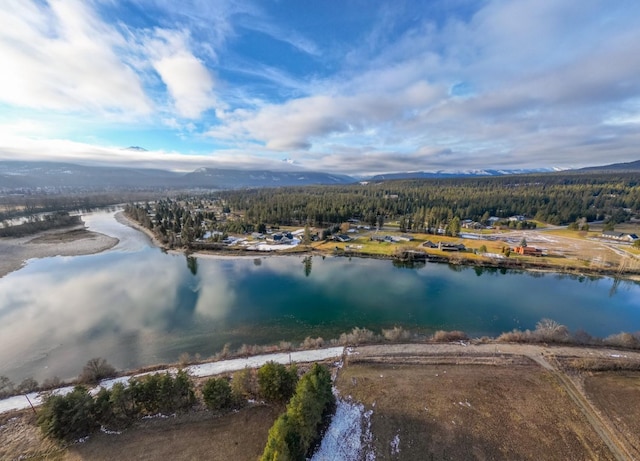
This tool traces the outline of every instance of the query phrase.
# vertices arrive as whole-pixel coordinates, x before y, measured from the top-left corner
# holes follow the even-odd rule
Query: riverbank
[[[0,278],[23,267],[28,260],[42,258],[60,256],[79,256],[99,253],[115,247],[119,243],[119,239],[99,233],[87,230],[83,225],[46,231],[25,237],[13,238],[0,238]]]
[[[199,257],[236,257],[259,258],[266,256],[278,256],[295,255],[352,257],[391,260],[409,266],[416,266],[428,262],[473,267],[489,270],[517,270],[550,273],[561,273],[575,276],[602,277],[640,281],[640,258],[632,254],[620,256],[620,251],[610,247],[611,242],[603,242],[552,235],[538,231],[514,232],[499,236],[506,240],[459,239],[446,237],[419,235],[412,241],[401,244],[390,244],[386,243],[371,245],[366,236],[356,236],[351,243],[331,242],[315,242],[307,246],[299,245],[279,251],[261,251],[232,246],[226,246],[213,250],[194,250],[187,248],[170,248],[159,240],[151,230],[145,228],[122,212],[115,215],[118,221],[144,233],[152,239],[154,245],[168,252]],[[551,255],[543,257],[523,257],[512,254],[506,257],[500,253],[502,247],[512,240],[525,238],[533,244],[544,242],[546,246],[550,247]],[[422,247],[422,243],[430,238],[457,243],[464,241],[467,246],[466,251],[457,252],[444,251]],[[477,250],[487,246],[490,250],[482,254]],[[407,251],[414,259],[403,257],[402,253]]]
[[[344,412],[336,411],[322,444],[336,440],[322,451],[328,458],[363,459],[365,452],[380,458],[392,450],[393,458],[420,460],[433,453],[435,459],[466,459],[470,453],[486,459],[538,459],[542,449],[546,459],[636,459],[638,455],[638,395],[629,389],[639,377],[640,352],[610,348],[592,348],[546,345],[455,342],[451,343],[365,345],[336,350],[340,357],[328,354],[328,362],[336,377],[334,385],[340,404],[358,411],[353,425],[346,425]],[[260,454],[266,442],[268,430],[282,408],[253,401],[244,408],[227,413],[211,412],[198,405],[185,413],[141,419],[125,430],[97,432],[78,443],[58,444],[44,438],[30,409],[6,414],[0,426],[0,455],[13,459],[24,457],[68,460],[81,459],[118,459],[136,456],[156,458],[193,459],[216,453],[215,459],[248,459],[242,434],[250,429],[255,446],[250,459]],[[353,457],[343,457],[347,447],[356,449]]]

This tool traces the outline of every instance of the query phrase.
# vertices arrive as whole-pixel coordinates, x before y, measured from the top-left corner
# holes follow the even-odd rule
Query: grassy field
[[[454,364],[418,365],[359,363],[347,366],[341,372],[336,384],[342,395],[349,395],[373,411],[372,429],[377,459],[432,460],[484,459],[525,460],[614,459],[605,445],[570,399],[546,371],[531,362],[505,365],[458,365]],[[399,440],[400,453],[393,456],[391,444],[396,436]]]

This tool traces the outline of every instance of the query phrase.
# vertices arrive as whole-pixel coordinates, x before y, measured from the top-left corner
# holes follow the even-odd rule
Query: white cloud
[[[155,69],[157,70],[172,96],[178,114],[186,118],[198,118],[202,112],[212,107],[215,101],[212,94],[213,80],[205,66],[189,52],[181,52],[180,53],[165,57],[153,63]]]
[[[204,63],[193,55],[189,47],[189,31],[181,31],[161,29],[156,29],[151,37],[145,39],[143,46],[144,52],[149,58],[154,69],[159,74],[169,93],[176,111],[180,117],[192,119],[199,118],[204,111],[214,107],[216,102],[213,92],[214,80]]]
[[[424,110],[437,101],[438,97],[444,92],[444,88],[434,87],[425,82],[418,82],[400,91],[383,94],[363,93],[350,96],[340,96],[321,95],[291,100],[283,104],[274,104],[266,105],[255,110],[244,109],[235,111],[224,126],[212,129],[208,135],[221,140],[248,138],[264,144],[269,149],[285,151],[310,148],[315,138],[345,134],[351,136],[369,133],[372,127],[388,123],[394,126],[405,117],[412,118],[414,110]]]
[[[109,19],[130,9],[110,0],[86,3],[75,0],[6,0],[8,7],[0,10],[0,58],[12,65],[0,75],[0,103],[42,110],[30,120],[27,110],[0,117],[8,136],[29,135],[43,140],[37,147],[69,157],[57,140],[47,149],[43,139],[74,134],[76,139],[91,139],[78,133],[100,131],[99,125],[75,119],[72,111],[99,115],[99,121],[119,122],[130,112],[138,122],[144,113],[144,130],[171,129],[190,151],[192,138],[202,145],[201,129],[226,150],[203,156],[182,156],[178,153],[155,153],[130,160],[151,165],[154,160],[173,167],[208,162],[260,166],[269,158],[291,157],[301,166],[352,173],[478,167],[539,166],[543,160],[555,166],[602,164],[603,152],[610,152],[607,161],[628,161],[636,158],[637,101],[640,94],[640,30],[637,26],[640,6],[627,0],[604,6],[597,0],[525,0],[517,2],[491,0],[458,11],[446,2],[430,7],[383,7],[376,24],[357,23],[356,41],[341,41],[339,32],[329,38],[307,31],[286,33],[289,18],[273,17],[268,4],[224,1],[189,0],[180,4],[167,0],[141,0],[137,6],[149,14],[139,21],[99,19],[97,10]],[[98,154],[105,148],[82,145],[69,150],[80,159],[86,149],[88,158],[125,162],[120,153]],[[264,56],[246,51],[255,37],[266,35]],[[287,56],[268,54],[275,49]]]
[[[152,109],[152,104],[146,96],[136,72],[122,62],[118,57],[115,48],[124,45],[122,37],[104,23],[82,2],[74,0],[53,0],[46,4],[30,0],[8,0],[0,10],[0,59],[5,64],[0,76],[0,101],[17,106],[65,111],[132,112],[136,114],[148,114]]]

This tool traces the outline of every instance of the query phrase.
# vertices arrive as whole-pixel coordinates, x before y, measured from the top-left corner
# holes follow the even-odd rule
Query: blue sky
[[[201,166],[282,169],[299,168],[356,174],[402,171],[469,170],[487,168],[577,167],[640,160],[640,2],[633,0],[516,0],[348,1],[98,0],[0,0],[0,159],[49,160],[193,170]],[[144,147],[145,152],[124,149],[130,146]]]

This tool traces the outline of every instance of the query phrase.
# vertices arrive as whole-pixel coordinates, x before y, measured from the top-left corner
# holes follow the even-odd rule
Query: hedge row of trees
[[[325,417],[333,408],[335,404],[335,398],[332,392],[332,386],[330,373],[327,367],[315,363],[311,370],[302,377],[297,385],[295,393],[287,405],[286,410],[275,422],[269,432],[267,444],[260,461],[304,461],[311,447],[319,437],[320,429]]]
[[[63,396],[52,394],[46,398],[38,414],[38,424],[45,435],[61,440],[72,441],[85,436],[101,427],[112,429],[121,429],[142,416],[160,413],[167,414],[191,408],[196,401],[193,383],[185,371],[179,371],[174,377],[168,373],[147,375],[143,377],[130,380],[128,386],[122,383],[117,383],[109,390],[102,387],[94,398],[84,386],[78,386],[70,393]]]
[[[103,388],[93,397],[84,386],[76,386],[73,391],[65,395],[50,394],[45,400],[38,417],[38,423],[44,434],[58,440],[73,441],[85,436],[101,427],[110,430],[122,429],[141,417],[158,414],[170,414],[191,409],[197,401],[194,383],[185,371],[181,370],[174,376],[168,373],[151,374],[129,380],[128,384],[116,383],[110,390]],[[223,411],[243,406],[247,400],[260,397],[266,401],[282,404],[291,398],[298,382],[298,371],[295,365],[289,367],[270,361],[257,370],[245,369],[234,373],[231,383],[227,377],[209,378],[202,387],[202,400],[210,410]],[[86,365],[82,375],[88,378],[86,382],[95,381],[108,367],[99,359],[94,359]]]
[[[273,362],[269,362],[258,369],[257,373],[250,369],[245,369],[234,373],[231,383],[226,377],[211,378],[204,383],[202,390],[203,400],[207,407],[212,410],[224,410],[242,406],[247,400],[259,397],[267,401],[277,403],[283,403],[288,401],[294,393],[298,379],[298,371],[295,365],[289,367]]]

